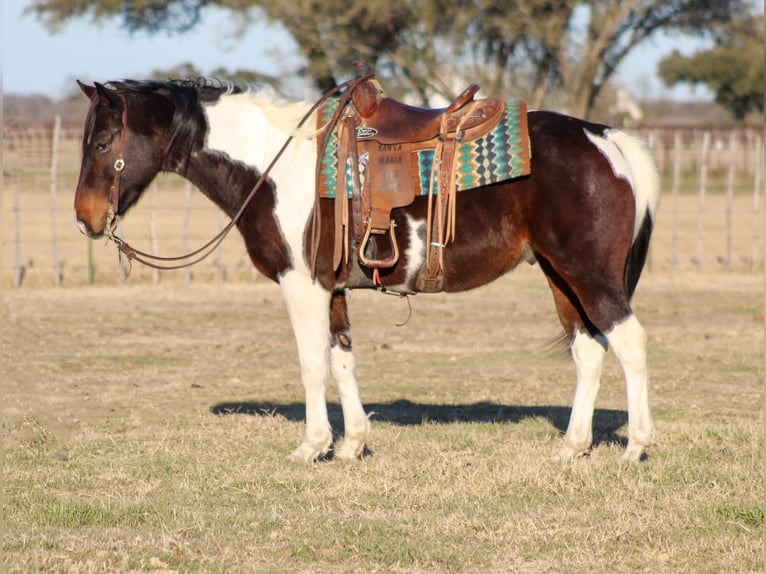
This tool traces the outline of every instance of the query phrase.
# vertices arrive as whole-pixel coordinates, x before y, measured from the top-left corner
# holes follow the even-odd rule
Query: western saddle
[[[426,260],[417,278],[417,291],[441,292],[443,281],[444,248],[455,236],[455,211],[456,177],[454,171],[456,150],[460,143],[484,136],[494,128],[503,116],[505,105],[501,99],[473,99],[480,86],[472,83],[447,108],[429,109],[410,106],[385,96],[373,74],[362,64],[357,79],[341,97],[333,117],[325,128],[319,147],[317,174],[319,179],[322,158],[332,131],[337,129],[338,147],[338,174],[335,192],[335,237],[333,263],[335,269],[355,251],[362,266],[372,270],[373,281],[380,285],[379,270],[394,267],[400,256],[391,210],[411,204],[417,195],[428,194]],[[420,168],[414,154],[421,150],[434,150],[429,189],[421,189]],[[387,235],[390,244],[387,256],[379,258],[376,241]],[[350,170],[350,191],[346,180]],[[351,214],[349,218],[349,195]]]

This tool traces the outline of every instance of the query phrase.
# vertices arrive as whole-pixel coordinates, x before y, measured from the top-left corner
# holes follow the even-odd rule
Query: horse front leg
[[[351,330],[348,316],[346,296],[344,291],[336,291],[332,297],[330,308],[330,329],[331,333],[330,360],[332,374],[338,387],[344,418],[345,435],[342,444],[335,450],[335,457],[342,460],[354,460],[359,458],[363,453],[370,430],[370,424],[360,399],[355,371],[355,361],[352,349]]]
[[[297,271],[289,271],[280,281],[280,285],[296,340],[305,395],[306,409],[306,423],[305,432],[301,443],[290,455],[293,459],[306,462],[314,461],[328,452],[332,442],[332,433],[328,416],[326,400],[326,386],[330,372],[329,360],[330,330],[328,309],[330,304],[331,294],[308,276]]]

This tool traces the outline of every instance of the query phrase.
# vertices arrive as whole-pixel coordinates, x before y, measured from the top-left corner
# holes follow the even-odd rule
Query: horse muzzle
[[[97,231],[93,229],[90,222],[75,213],[75,218],[76,224],[78,228],[82,234],[89,238],[98,238],[104,235],[105,226],[100,230]]]
[[[75,201],[75,220],[78,227],[83,234],[90,238],[97,238],[103,236],[111,228],[113,228],[115,219],[113,210],[107,198],[99,196],[81,194]]]

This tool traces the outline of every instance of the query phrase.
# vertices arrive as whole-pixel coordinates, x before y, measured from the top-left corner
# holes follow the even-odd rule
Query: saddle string
[[[175,270],[192,266],[200,262],[210,255],[223,241],[234,226],[238,223],[246,209],[274,166],[281,157],[295,136],[291,133],[265,170],[261,175],[238,211],[227,225],[215,236],[201,247],[185,255],[170,257],[159,256],[133,248],[126,241],[115,234],[113,226],[107,226],[107,237],[117,245],[119,252],[125,255],[129,262],[134,260],[150,268],[161,270]],[[347,102],[351,92],[358,83],[369,78],[373,74],[365,74],[342,83],[324,94],[318,99],[303,117],[296,127],[296,131],[300,129],[312,114],[316,110],[331,97],[343,89],[348,88],[343,94],[343,105]],[[124,159],[119,170],[115,164],[116,175],[113,185],[114,189],[109,190],[112,197],[116,195],[115,206],[119,196],[119,176],[124,168]],[[123,95],[124,108],[123,113],[123,133],[120,139],[120,146],[124,146],[125,139],[124,135],[127,130],[127,106]],[[166,265],[162,263],[153,263],[153,261],[164,262],[185,262],[174,265]],[[323,137],[323,149],[330,137]],[[314,225],[314,234],[318,237],[318,225]],[[114,218],[118,210],[114,206]],[[329,126],[328,132],[332,131],[333,126]],[[337,123],[337,116],[332,117]],[[122,148],[119,155],[122,159]]]

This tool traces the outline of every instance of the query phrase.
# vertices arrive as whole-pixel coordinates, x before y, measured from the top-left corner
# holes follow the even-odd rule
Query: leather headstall
[[[107,233],[111,233],[115,226],[115,218],[117,217],[119,209],[120,187],[120,182],[122,173],[125,167],[124,152],[127,129],[127,103],[124,94],[118,94],[123,101],[122,122],[122,126],[119,140],[117,146],[118,156],[113,165],[115,172],[109,194],[109,209],[107,219]]]

